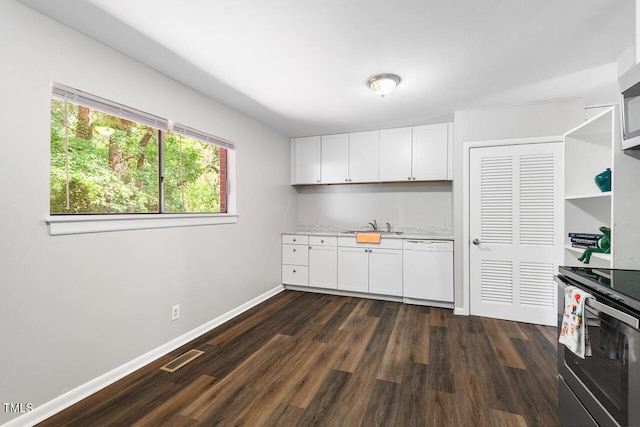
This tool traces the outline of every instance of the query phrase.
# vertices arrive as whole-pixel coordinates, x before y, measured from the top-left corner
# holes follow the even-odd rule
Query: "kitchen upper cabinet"
[[[302,137],[293,139],[293,184],[317,184],[321,183],[321,136],[314,136],[312,137]]]
[[[337,237],[313,236],[309,236],[309,286],[323,288],[337,289]]]
[[[361,183],[368,182],[375,182],[379,181],[379,160],[380,152],[379,141],[380,131],[367,131],[365,132],[358,132],[349,134],[349,182],[357,182]]]
[[[411,170],[412,162],[412,127],[405,128],[387,129],[380,131],[380,170],[379,177],[381,182],[402,181],[408,181],[413,179]]]
[[[344,183],[349,181],[349,134],[337,134],[333,135],[326,135],[321,137],[321,183]]]
[[[346,134],[339,134],[322,136],[322,165],[321,182],[326,184],[376,182],[378,181],[379,156],[379,130]]]
[[[448,180],[449,131],[450,125],[446,123],[441,124],[420,126],[413,127],[411,171],[412,179],[425,181],[432,180]]]
[[[323,184],[426,181],[452,180],[452,123],[429,125],[310,137],[294,138],[292,144],[292,184]]]
[[[380,181],[386,182],[403,181],[422,181],[447,180],[451,179],[450,153],[451,123],[419,126],[408,128],[389,129],[380,131]]]

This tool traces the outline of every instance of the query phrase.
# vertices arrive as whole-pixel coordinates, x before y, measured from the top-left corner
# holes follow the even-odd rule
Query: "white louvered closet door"
[[[470,313],[475,315],[554,326],[557,322],[556,305],[556,287],[553,279],[562,253],[561,223],[560,219],[561,191],[560,179],[562,143],[531,144],[476,148],[470,150]]]

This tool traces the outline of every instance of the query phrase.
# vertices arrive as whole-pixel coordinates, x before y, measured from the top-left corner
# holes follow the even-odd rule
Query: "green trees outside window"
[[[163,131],[67,101],[54,98],[51,104],[51,159],[50,182],[50,214],[166,213],[225,212],[226,153],[224,148],[181,135]],[[162,165],[160,153],[161,145],[164,153]],[[164,198],[164,206],[159,205]]]

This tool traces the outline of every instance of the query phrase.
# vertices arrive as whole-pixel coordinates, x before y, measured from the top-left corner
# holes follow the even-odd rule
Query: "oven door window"
[[[595,311],[589,307],[585,305],[585,313],[587,321],[588,335],[591,343],[592,355],[581,359],[565,348],[565,360],[567,365],[617,421],[622,425],[626,425],[629,415],[628,400],[629,396],[628,377],[629,372],[628,357],[628,337],[624,334],[628,328],[606,314]]]

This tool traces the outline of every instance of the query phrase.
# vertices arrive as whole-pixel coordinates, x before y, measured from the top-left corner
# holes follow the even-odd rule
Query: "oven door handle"
[[[612,307],[606,305],[599,302],[593,298],[589,298],[585,300],[585,304],[590,307],[603,313],[607,314],[612,317],[636,329],[640,329],[640,320],[632,316],[618,310]]]

